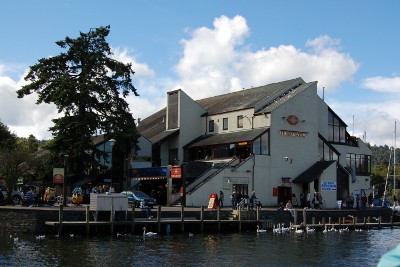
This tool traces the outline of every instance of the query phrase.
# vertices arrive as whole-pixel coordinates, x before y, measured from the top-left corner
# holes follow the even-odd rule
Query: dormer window
[[[209,132],[214,132],[214,120],[210,120],[209,123]]]
[[[223,118],[223,130],[228,130],[228,118]]]
[[[237,115],[237,128],[243,128],[243,115],[239,115],[238,117]]]

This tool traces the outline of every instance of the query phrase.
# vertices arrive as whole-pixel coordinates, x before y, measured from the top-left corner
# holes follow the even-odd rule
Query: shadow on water
[[[237,234],[220,234],[204,235],[196,234],[158,235],[150,237],[138,235],[90,236],[48,236],[39,240],[36,236],[25,234],[11,235],[6,233],[0,234],[0,266],[32,265],[41,266],[166,266],[174,265],[179,266],[335,266],[376,266],[381,256],[396,246],[400,239],[400,229],[383,229],[359,232],[319,232],[298,234],[293,232],[280,234],[270,232],[257,234],[252,232]]]

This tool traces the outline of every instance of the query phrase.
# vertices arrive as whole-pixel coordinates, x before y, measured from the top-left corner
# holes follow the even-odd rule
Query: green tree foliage
[[[16,148],[17,142],[17,136],[9,131],[9,127],[0,121],[0,150],[5,151],[12,150]]]
[[[29,83],[16,92],[19,98],[36,92],[38,96],[37,104],[46,103],[54,103],[62,117],[53,119],[54,125],[50,129],[55,137],[46,146],[56,154],[63,153],[68,153],[71,170],[79,178],[88,173],[89,166],[98,164],[96,158],[102,157],[102,151],[96,149],[91,139],[99,131],[106,134],[106,138],[114,137],[123,132],[127,136],[136,140],[137,134],[134,122],[127,103],[124,98],[130,93],[137,95],[136,89],[132,83],[133,70],[131,64],[124,64],[113,59],[110,47],[106,40],[111,28],[107,26],[89,30],[89,33],[82,33],[75,39],[69,37],[55,43],[66,51],[56,56],[40,59],[36,65],[30,67],[30,71],[25,78]]]

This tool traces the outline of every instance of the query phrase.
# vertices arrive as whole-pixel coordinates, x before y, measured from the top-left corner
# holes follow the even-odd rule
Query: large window
[[[356,172],[357,175],[369,175],[371,171],[371,156],[367,155],[355,154],[350,153],[346,155],[346,159],[347,167]]]
[[[328,141],[336,143],[340,143],[345,144],[346,140],[346,125],[332,110],[328,110]]]
[[[209,123],[209,132],[214,132],[214,120],[210,120]]]
[[[223,118],[223,130],[228,130],[228,118]]]
[[[239,115],[241,116],[237,116],[237,128],[243,128],[243,115]]]
[[[322,161],[327,161],[338,160],[340,154],[339,153],[335,148],[328,143],[326,139],[324,139],[320,134],[319,136],[318,151],[319,159],[317,160]]]
[[[260,155],[269,155],[269,131],[268,131],[262,135],[254,140],[253,141],[253,154]]]

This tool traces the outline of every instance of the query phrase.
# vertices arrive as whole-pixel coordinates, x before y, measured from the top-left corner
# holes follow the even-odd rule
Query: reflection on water
[[[129,235],[121,236],[60,236],[48,236],[43,240],[37,240],[34,235],[19,234],[17,242],[7,233],[0,233],[0,266],[32,265],[37,266],[169,266],[173,264],[177,266],[238,266],[242,265],[255,266],[376,266],[381,256],[386,252],[394,248],[400,241],[400,229],[382,229],[359,232],[321,232],[297,234],[296,233],[276,234],[269,232],[261,234],[254,233],[199,235],[178,234],[169,236],[163,235],[158,235],[154,237],[133,236]]]

